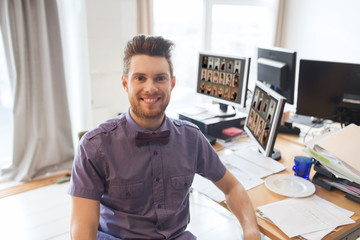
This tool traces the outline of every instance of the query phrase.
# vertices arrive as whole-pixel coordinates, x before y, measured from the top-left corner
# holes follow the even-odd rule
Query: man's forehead
[[[146,63],[154,65],[159,64],[163,64],[168,65],[168,63],[165,57],[157,56],[152,56],[141,54],[139,55],[135,55],[131,57],[130,62],[131,65],[141,63]]]
[[[157,56],[139,55],[135,55],[130,59],[130,63],[129,70],[132,72],[161,72],[165,72],[169,74],[170,74],[170,67],[168,62],[166,58],[164,57]]]

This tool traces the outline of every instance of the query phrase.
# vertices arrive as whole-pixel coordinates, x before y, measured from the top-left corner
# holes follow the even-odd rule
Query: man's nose
[[[150,78],[146,81],[145,86],[145,91],[150,93],[158,91],[157,90],[156,82],[152,79]]]

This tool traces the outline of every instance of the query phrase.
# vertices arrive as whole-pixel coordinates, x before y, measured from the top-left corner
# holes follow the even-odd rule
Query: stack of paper
[[[282,230],[289,238],[297,236],[310,240],[322,239],[326,235],[331,232],[337,227],[343,225],[355,223],[350,217],[355,213],[339,207],[315,195],[312,196],[307,198],[289,198],[284,200],[258,207],[258,216],[269,220]]]
[[[360,143],[359,139],[360,133],[360,127],[354,124],[350,124],[345,128],[326,134],[307,143],[307,148],[304,150],[329,169],[335,176],[353,181],[360,184],[360,163],[359,159],[360,151]]]

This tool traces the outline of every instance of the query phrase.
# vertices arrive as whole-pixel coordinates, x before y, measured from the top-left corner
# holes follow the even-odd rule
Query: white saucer
[[[306,197],[311,195],[315,193],[315,188],[314,184],[310,181],[300,177],[292,175],[284,174],[278,174],[276,175],[272,175],[266,178],[265,183],[266,187],[270,190],[278,194],[290,197]]]

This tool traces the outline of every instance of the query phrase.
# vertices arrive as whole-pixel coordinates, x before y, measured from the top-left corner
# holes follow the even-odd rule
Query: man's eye
[[[156,79],[159,81],[163,81],[167,79],[163,76],[160,76]]]
[[[142,81],[146,78],[139,76],[135,78],[137,79],[135,80]]]

